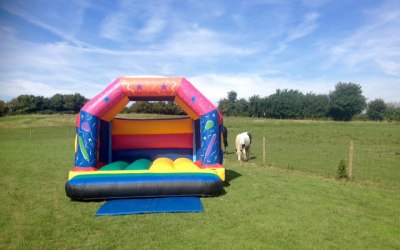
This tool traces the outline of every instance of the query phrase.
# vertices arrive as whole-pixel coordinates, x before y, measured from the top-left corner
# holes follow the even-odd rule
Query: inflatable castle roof
[[[137,77],[121,77],[117,79],[104,90],[85,105],[81,110],[98,117],[103,120],[109,121],[115,117],[130,101],[175,101],[191,118],[196,119],[205,114],[217,109],[213,104],[186,79],[182,77],[153,77],[149,78]]]

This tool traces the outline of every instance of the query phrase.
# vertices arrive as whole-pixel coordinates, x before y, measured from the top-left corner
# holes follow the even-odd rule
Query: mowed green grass
[[[27,116],[0,119],[0,199],[0,249],[108,249],[112,248],[131,249],[312,249],[400,249],[400,196],[398,187],[400,167],[396,152],[386,154],[390,160],[376,170],[366,169],[380,174],[373,178],[356,171],[356,178],[350,181],[337,181],[333,177],[338,160],[331,171],[327,166],[324,170],[307,169],[306,164],[279,167],[272,164],[262,165],[262,150],[255,146],[266,136],[271,145],[279,144],[283,148],[299,145],[328,141],[327,145],[347,141],[349,135],[355,140],[371,146],[370,152],[378,155],[376,147],[384,151],[386,141],[392,147],[398,137],[399,124],[371,123],[349,123],[260,120],[236,118],[226,118],[225,122],[230,130],[229,151],[225,158],[228,182],[225,188],[225,194],[210,198],[202,198],[205,213],[154,214],[107,217],[96,217],[95,212],[104,202],[72,202],[65,195],[64,186],[69,171],[73,165],[73,122],[74,116]],[[254,158],[248,163],[238,163],[233,152],[234,133],[250,130],[255,138],[252,150]],[[326,136],[322,136],[323,127],[329,128]],[[281,161],[276,156],[270,160]],[[347,145],[344,150],[347,157]],[[391,141],[389,134],[395,138]],[[32,130],[32,141],[29,135]],[[298,142],[299,137],[304,143]]]

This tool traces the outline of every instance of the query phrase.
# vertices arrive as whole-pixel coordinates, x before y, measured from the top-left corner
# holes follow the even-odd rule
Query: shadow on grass
[[[74,199],[70,198],[71,203],[72,202],[83,203],[100,203],[105,202],[110,199],[81,199],[83,200],[78,199]]]
[[[241,174],[233,170],[226,169],[225,172],[225,179],[224,186],[228,186],[230,185],[230,181],[232,181],[232,180],[237,178],[241,176]]]
[[[226,155],[234,154],[237,152],[233,151],[224,151],[223,154]]]

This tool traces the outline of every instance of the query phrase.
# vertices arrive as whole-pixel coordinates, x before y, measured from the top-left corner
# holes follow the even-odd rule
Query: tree
[[[384,118],[385,112],[387,108],[385,102],[381,99],[376,99],[368,103],[367,110],[367,115],[370,120],[383,120]]]
[[[152,102],[142,101],[137,101],[132,105],[128,108],[126,108],[126,112],[129,113],[144,113],[157,114],[178,115],[186,115],[185,111],[183,111],[181,107],[173,101],[156,101]]]
[[[186,112],[184,111],[183,110],[178,104],[173,101],[168,101],[166,106],[167,108],[168,114],[175,115],[186,115]]]
[[[86,104],[87,101],[88,103],[88,99],[81,95],[82,94],[76,93],[73,95],[74,99],[74,112],[77,113],[79,112],[82,107]]]
[[[7,111],[7,107],[5,102],[1,100],[0,101],[0,117],[6,115]]]
[[[218,108],[222,114],[228,116],[234,115],[239,115],[245,111],[242,110],[246,110],[247,106],[243,101],[243,100],[238,101],[237,98],[237,93],[234,91],[230,91],[227,93],[228,97],[221,100],[219,102]]]
[[[277,89],[275,94],[269,96],[269,104],[271,108],[272,114],[272,118],[287,119],[298,119],[303,118],[303,103],[304,95],[300,92],[296,90],[289,90],[285,89],[283,90]]]
[[[74,93],[76,94],[56,94],[49,99],[48,104],[49,108],[53,111],[58,112],[62,112],[66,111],[70,113],[78,113],[80,110],[88,100],[85,97],[78,93]]]
[[[303,112],[304,118],[325,118],[328,116],[329,106],[329,97],[326,95],[321,95],[323,94],[318,95],[310,93],[309,93],[304,96],[303,105]]]
[[[228,101],[231,103],[235,103],[237,100],[237,93],[235,91],[232,91],[228,92]]]
[[[130,113],[152,113],[153,111],[152,104],[150,102],[142,101],[138,101],[132,105],[129,110],[130,110]]]
[[[63,95],[63,109],[67,111],[71,111],[70,112],[75,110],[75,102],[74,95],[70,94],[65,94],[67,95]]]
[[[262,117],[264,116],[263,103],[262,99],[257,95],[255,95],[249,98],[248,107],[248,111],[250,116],[255,117]]]
[[[334,91],[330,92],[329,97],[330,101],[329,110],[329,115],[335,120],[350,121],[355,114],[359,114],[365,109],[366,105],[366,98],[362,94],[362,89],[360,85],[352,83],[343,83],[339,82],[335,87]]]
[[[27,114],[35,112],[41,110],[43,103],[44,98],[41,96],[35,97],[37,96],[31,95],[21,95],[16,98],[12,99],[9,103],[10,111],[16,114]]]
[[[49,103],[50,109],[56,112],[62,111],[63,109],[64,104],[63,95],[61,94],[55,94],[50,98]]]
[[[237,97],[237,93],[235,91],[231,91],[227,93],[228,95],[228,99],[227,97],[228,103],[228,111],[227,115],[230,116],[230,115],[237,116],[240,111],[238,106],[237,108],[237,101],[238,103]]]
[[[233,107],[234,107],[234,115],[237,116],[249,116],[248,109],[248,102],[243,98],[242,98],[237,101],[236,102]]]
[[[32,112],[41,111],[48,109],[49,103],[49,99],[42,96],[35,96],[34,101],[35,99],[36,108],[37,109]]]
[[[400,104],[398,103],[389,103],[388,105],[387,103],[387,108],[385,114],[385,119],[387,119],[389,121],[400,121]]]
[[[273,99],[270,97],[273,95],[269,95],[271,96],[265,97],[262,99],[263,107],[263,113],[264,117],[270,118],[274,118],[273,113],[274,115],[273,108]]]
[[[228,116],[230,115],[229,111],[230,112],[229,100],[225,98],[220,100],[219,100],[218,104],[218,108],[220,112],[224,115]]]

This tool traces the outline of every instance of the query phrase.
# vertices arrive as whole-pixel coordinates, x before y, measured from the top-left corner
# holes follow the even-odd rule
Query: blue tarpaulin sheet
[[[129,215],[130,214],[159,213],[176,213],[199,212],[203,212],[204,210],[201,201],[199,197],[165,197],[161,198],[150,198],[126,199],[110,200],[108,201],[100,207],[95,216]]]

